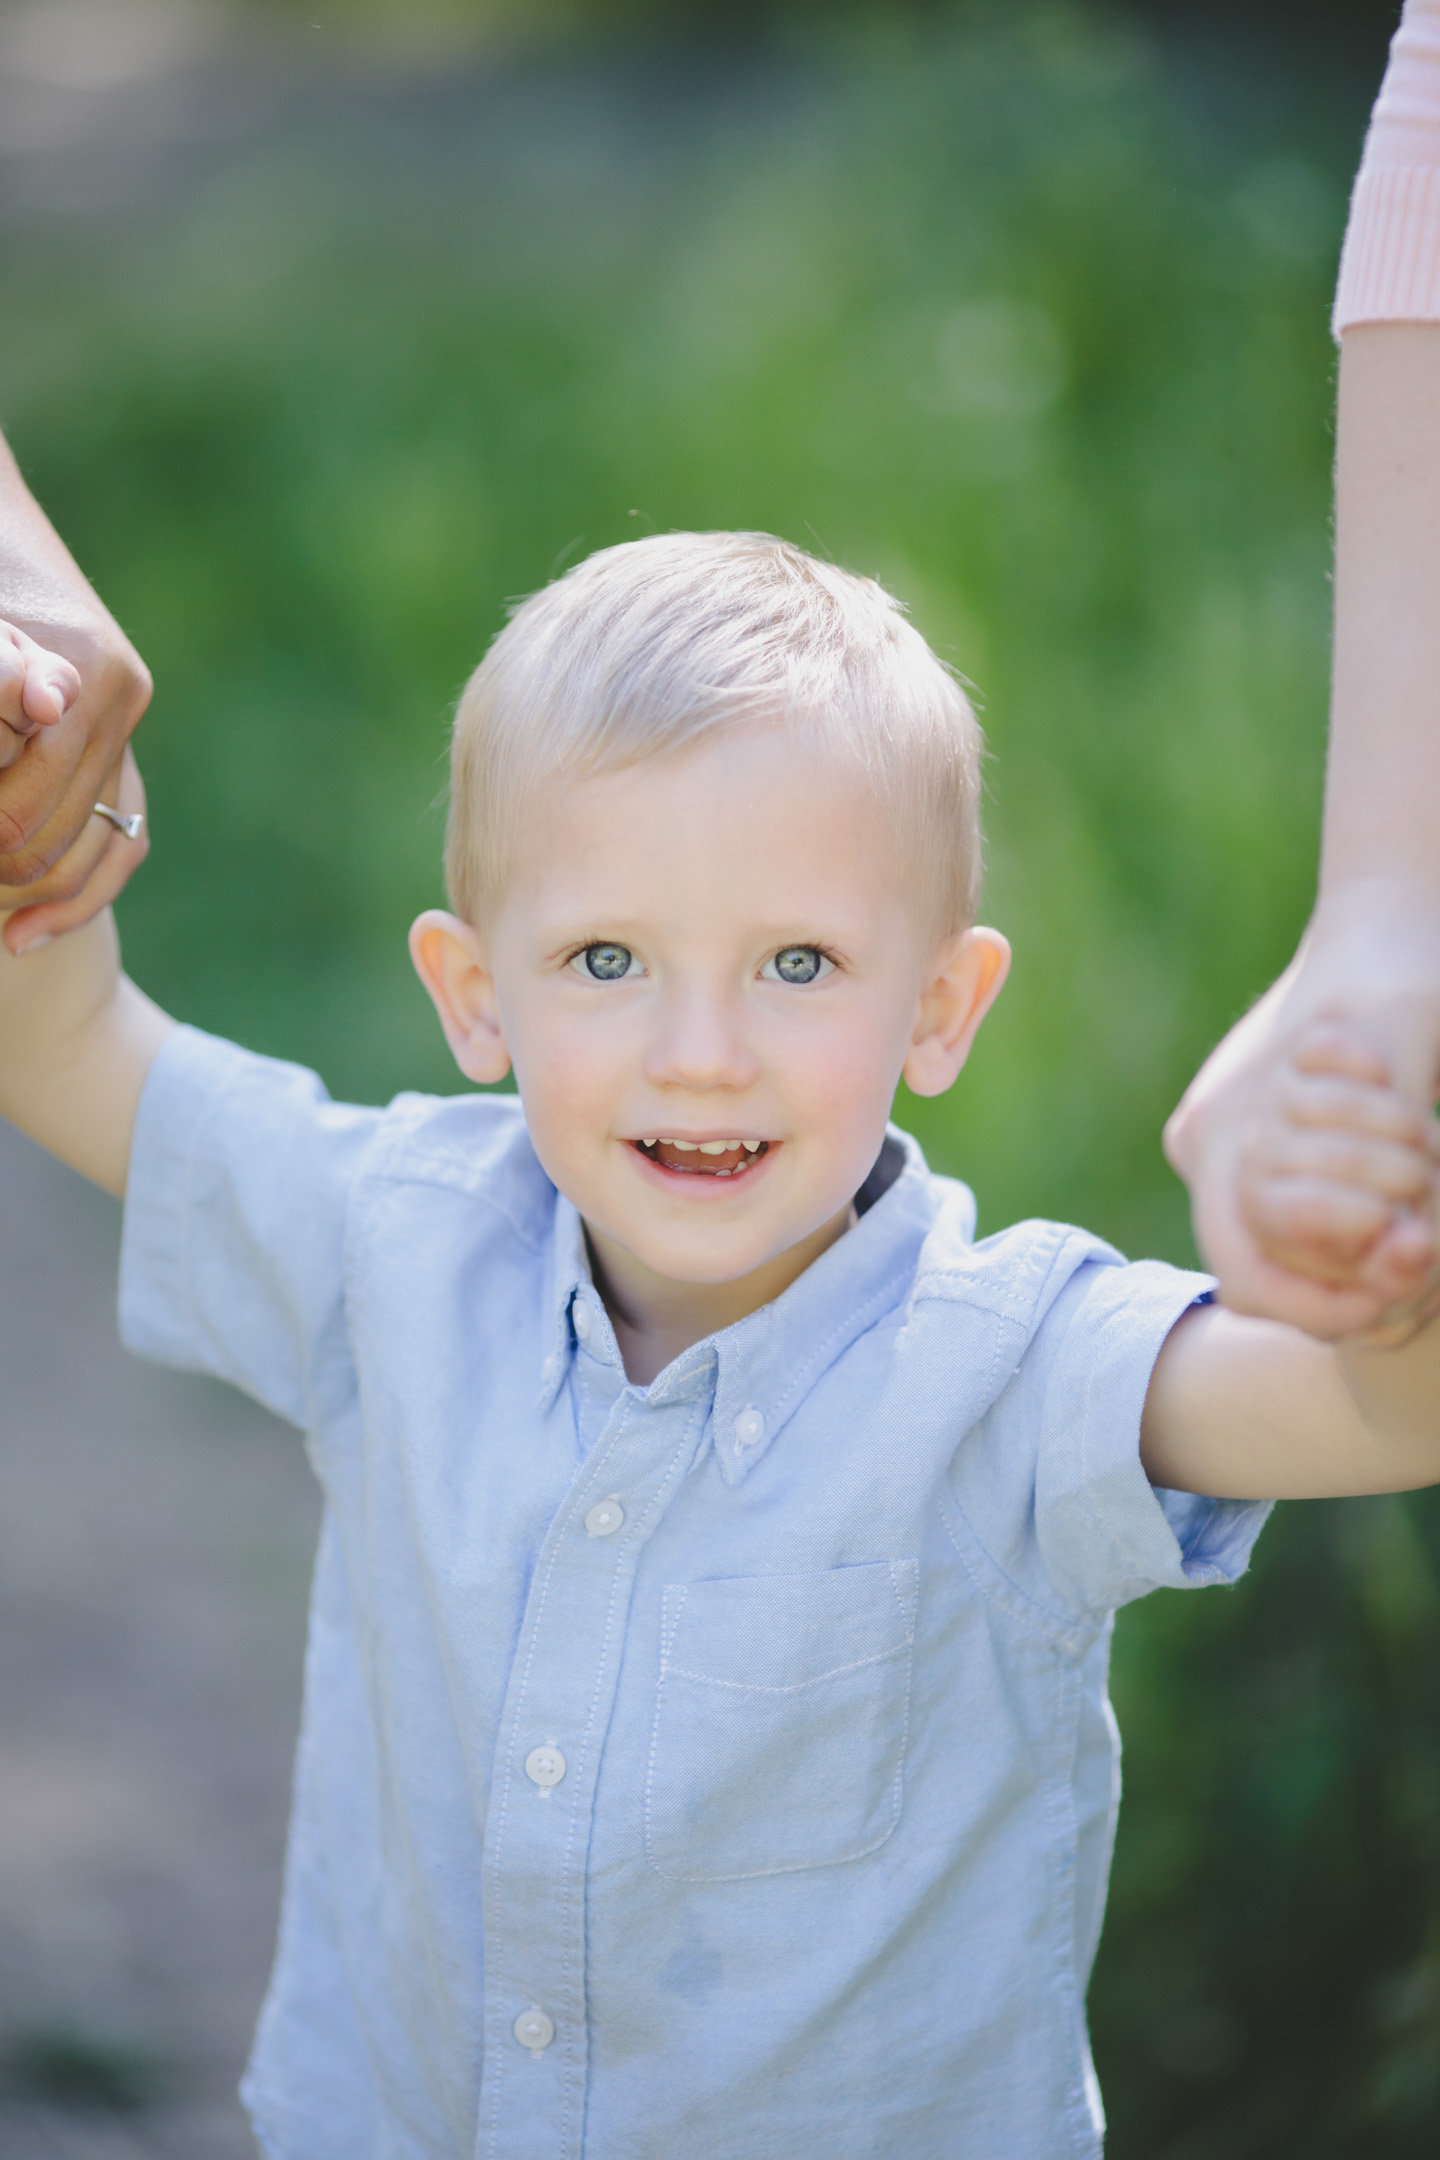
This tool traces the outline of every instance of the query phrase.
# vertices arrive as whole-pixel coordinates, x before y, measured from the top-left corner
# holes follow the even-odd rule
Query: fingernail
[[[20,943],[13,948],[15,957],[23,957],[39,950],[53,941],[53,934],[43,932]]]

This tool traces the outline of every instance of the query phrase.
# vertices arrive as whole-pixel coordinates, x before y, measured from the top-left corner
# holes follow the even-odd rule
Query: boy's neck
[[[609,1314],[628,1379],[637,1386],[647,1386],[675,1358],[694,1343],[739,1321],[781,1295],[855,1221],[854,1207],[848,1207],[805,1239],[738,1280],[713,1284],[676,1281],[656,1274],[621,1246],[585,1225],[594,1282]]]

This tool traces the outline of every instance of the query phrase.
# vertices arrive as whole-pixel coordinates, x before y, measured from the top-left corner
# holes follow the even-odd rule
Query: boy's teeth
[[[734,1168],[744,1167],[746,1161],[764,1150],[768,1143],[733,1138],[699,1142],[663,1136],[645,1136],[638,1144],[646,1150],[661,1148],[670,1149],[680,1153],[701,1153],[712,1157],[732,1154],[741,1156],[742,1160]]]

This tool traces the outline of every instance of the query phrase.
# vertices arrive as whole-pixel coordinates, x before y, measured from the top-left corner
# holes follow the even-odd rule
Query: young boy
[[[1205,1278],[1121,1257],[1082,1231],[1034,1221],[973,1245],[973,1201],[885,1122],[898,1077],[931,1094],[954,1081],[1009,966],[1005,939],[979,926],[978,730],[957,686],[881,589],[761,535],[657,537],[598,554],[522,607],[470,683],[456,721],[448,869],[454,912],[422,915],[411,948],[463,1074],[485,1084],[515,1069],[520,1097],[400,1098],[387,1112],[332,1107],[313,1077],[175,1026],[120,976],[108,919],[0,965],[0,1110],[126,1201],[121,1321],[135,1350],[232,1380],[302,1428],[326,1494],[279,1956],[245,2088],[263,2150],[288,2159],[800,2160],[803,2155],[1039,2160],[1098,2153],[1102,2125],[1082,2006],[1101,1916],[1117,1792],[1105,1667],[1113,1609],[1154,1586],[1227,1582],[1243,1570],[1271,1496],[1389,1490],[1440,1479],[1440,1332],[1393,1351],[1326,1343],[1208,1305]],[[1424,1142],[1381,1081],[1332,1100],[1277,1098],[1259,1155],[1350,1147],[1355,1173],[1420,1202],[1434,1175]]]

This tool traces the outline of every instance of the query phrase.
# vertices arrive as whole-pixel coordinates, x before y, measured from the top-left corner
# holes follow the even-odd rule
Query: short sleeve
[[[333,1105],[317,1076],[182,1027],[169,1038],[147,1078],[137,1119],[125,1205],[120,1294],[120,1330],[126,1347],[147,1358],[230,1381],[303,1430],[316,1423],[317,1393],[352,1385],[344,1329],[344,1233],[350,1190],[382,1113]]]
[[[1152,1488],[1140,1460],[1140,1426],[1151,1374],[1165,1338],[1182,1314],[1211,1291],[1210,1279],[1154,1262],[1122,1264],[1108,1256],[1084,1261],[1040,1322],[1030,1352],[1037,1387],[1038,1439],[1035,1467],[1034,1536],[1045,1574],[1065,1607],[1083,1612],[1117,1607],[1157,1587],[1196,1587],[1231,1582],[1243,1573],[1271,1503],[1211,1499]]]

